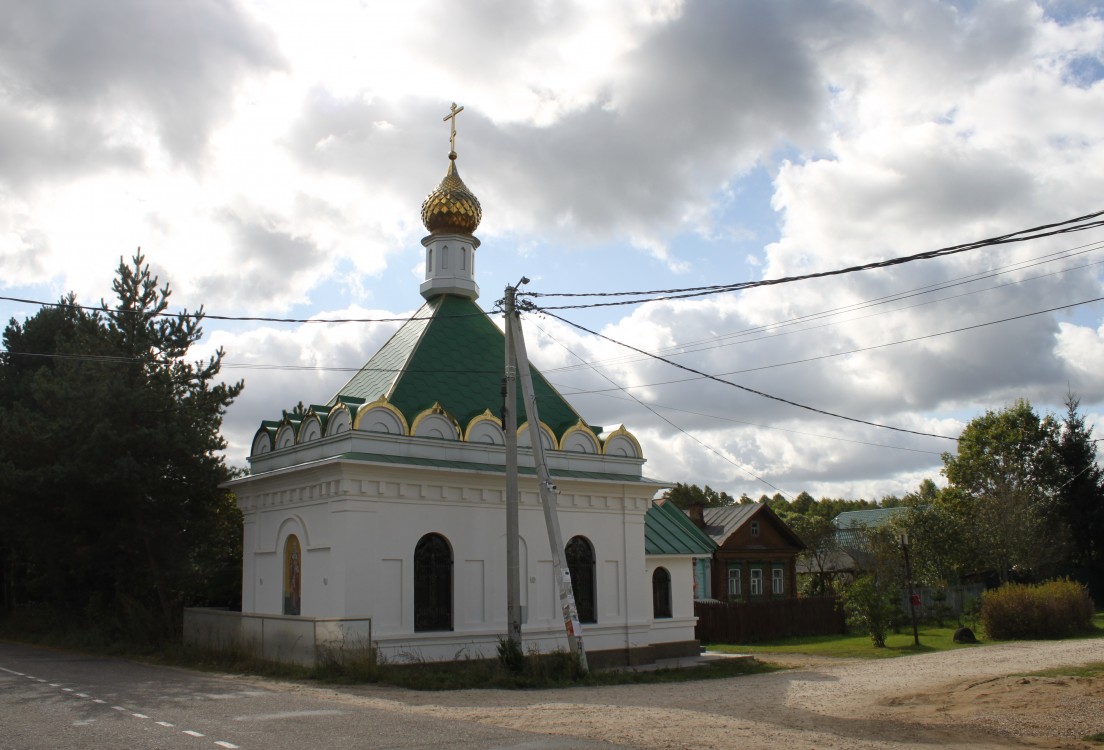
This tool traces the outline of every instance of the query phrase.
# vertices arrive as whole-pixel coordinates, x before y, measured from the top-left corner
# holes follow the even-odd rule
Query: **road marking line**
[[[91,697],[87,694],[83,693],[76,693],[75,696],[83,698],[87,698]]]
[[[214,744],[221,747],[226,748],[229,750],[236,750],[239,746],[228,742],[222,741],[216,741]]]
[[[46,683],[46,680],[41,678],[35,678],[36,681],[42,683]]]
[[[175,725],[171,723],[166,721],[157,721],[156,723],[161,726],[166,727],[172,727]]]
[[[131,715],[136,718],[145,719],[151,718],[149,716],[139,713],[132,713]]]
[[[194,737],[204,737],[205,735],[201,733],[191,730],[184,730],[183,733]]]
[[[24,673],[17,672],[17,671],[6,668],[0,667],[0,671],[2,671],[18,676],[23,676]]]
[[[291,718],[308,717],[332,715],[339,715],[344,713],[343,711],[331,709],[326,709],[322,710],[310,710],[290,711],[275,713],[246,715],[234,717],[234,721],[244,722],[249,721],[258,721],[277,720]]]
[[[93,702],[99,704],[106,704],[106,701],[105,701],[101,699],[93,699]]]
[[[68,692],[73,692],[75,691],[71,688],[62,688],[63,691]]]
[[[114,710],[122,712],[126,712],[127,710],[126,708],[119,706],[111,706]]]
[[[49,686],[52,687],[60,687],[60,684],[54,683],[49,683]]]

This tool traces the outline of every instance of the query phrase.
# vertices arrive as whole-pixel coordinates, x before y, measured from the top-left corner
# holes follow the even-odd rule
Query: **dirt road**
[[[289,686],[334,701],[413,715],[429,715],[635,748],[784,748],[929,749],[936,747],[977,749],[1021,747],[1052,748],[1104,748],[1079,738],[1104,731],[1104,679],[1024,677],[1029,673],[1056,667],[1104,661],[1104,640],[1004,644],[876,661],[762,657],[767,661],[785,661],[792,667],[788,671],[717,681],[522,692],[476,690],[451,693],[418,693],[370,687],[337,690]]]

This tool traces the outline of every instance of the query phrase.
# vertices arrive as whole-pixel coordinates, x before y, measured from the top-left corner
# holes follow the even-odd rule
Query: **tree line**
[[[1104,599],[1104,472],[1097,464],[1096,442],[1074,394],[1068,393],[1063,416],[1041,415],[1024,399],[997,410],[989,410],[972,420],[959,436],[957,452],[942,454],[944,486],[940,487],[931,478],[923,480],[917,490],[901,497],[887,496],[878,501],[825,498],[818,501],[804,491],[791,501],[779,494],[759,497],[806,542],[805,559],[811,569],[822,572],[806,581],[811,593],[835,589],[833,561],[839,558],[841,536],[833,520],[844,511],[897,507],[901,509],[883,524],[862,530],[867,564],[898,565],[902,535],[907,533],[916,581],[938,587],[972,578],[995,582],[1040,580],[1068,574],[1088,584],[1098,600]],[[695,502],[713,506],[756,502],[746,495],[738,498],[694,485],[678,485],[666,493],[667,499],[684,508]]]
[[[4,351],[0,355],[0,519],[0,610],[9,617],[33,612],[46,619],[45,627],[66,622],[113,639],[158,640],[177,633],[184,604],[233,605],[240,603],[241,518],[232,495],[218,486],[232,476],[219,452],[226,446],[219,432],[223,415],[244,386],[218,381],[223,351],[204,361],[188,361],[189,350],[201,337],[202,309],[193,315],[165,316],[171,292],[169,285],[160,286],[140,251],[127,264],[121,260],[112,287],[116,301],[91,310],[79,305],[72,293],[21,323],[12,318],[3,333]]]

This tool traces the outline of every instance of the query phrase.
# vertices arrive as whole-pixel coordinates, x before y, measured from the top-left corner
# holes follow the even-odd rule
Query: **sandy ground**
[[[778,673],[667,685],[644,685],[517,692],[492,690],[421,693],[374,687],[335,689],[289,686],[284,689],[308,691],[331,701],[361,705],[402,714],[425,714],[637,748],[858,748],[920,748],[945,747],[976,749],[1020,747],[1051,748],[1104,748],[1079,738],[1104,731],[1104,679],[1028,677],[1027,673],[1064,666],[1104,662],[1104,640],[1004,644],[876,661],[815,659],[781,655],[759,657],[791,667]]]

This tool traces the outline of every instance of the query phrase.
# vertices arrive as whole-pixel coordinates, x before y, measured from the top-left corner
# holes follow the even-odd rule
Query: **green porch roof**
[[[471,419],[489,410],[497,416],[501,413],[505,342],[504,334],[473,300],[443,294],[427,301],[329,402],[333,406],[339,399],[356,398],[371,402],[384,397],[412,423],[417,415],[438,403],[465,428]],[[559,437],[582,418],[553,387],[534,369],[533,382],[540,417]],[[527,420],[519,386],[516,412],[519,425]]]
[[[652,504],[645,517],[645,553],[656,555],[692,555],[711,556],[717,547],[716,543],[696,526],[686,515],[670,502]]]

